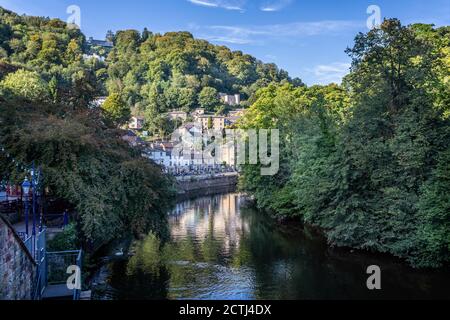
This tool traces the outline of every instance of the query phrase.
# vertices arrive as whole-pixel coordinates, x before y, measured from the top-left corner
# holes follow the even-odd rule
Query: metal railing
[[[46,230],[45,228],[35,237],[34,241],[35,249],[32,253],[33,256],[37,265],[37,271],[34,289],[33,296],[33,300],[40,300],[44,291],[47,286],[47,272],[46,249]]]
[[[33,240],[32,236],[29,236],[25,233],[27,232],[17,232],[18,236],[19,236],[30,254],[30,255],[34,257],[33,248]]]
[[[33,294],[33,300],[41,300],[43,294],[47,286],[46,279],[47,274],[46,273],[46,265],[44,262],[44,264],[37,267],[37,271],[34,289]]]
[[[14,199],[8,199],[7,201],[5,197],[4,199],[0,199],[0,212],[4,214],[15,213],[18,211],[21,206],[21,204],[20,200]]]
[[[81,249],[79,250],[72,251],[52,252],[47,252],[46,256],[47,268],[47,273],[48,277],[47,281],[48,285],[58,285],[67,284],[68,275],[67,271],[69,266],[77,266],[81,273],[82,268],[83,253]],[[73,290],[73,300],[79,300],[81,293],[81,274],[80,275],[80,287]]]
[[[66,227],[69,223],[69,216],[67,212],[65,212],[61,214],[44,214],[43,217],[43,224],[50,228],[62,228]]]
[[[74,290],[73,299],[74,300],[80,300],[82,281],[81,274],[80,275],[80,287]],[[82,273],[82,267],[83,251],[79,249],[79,253],[77,258],[77,262],[78,270]]]

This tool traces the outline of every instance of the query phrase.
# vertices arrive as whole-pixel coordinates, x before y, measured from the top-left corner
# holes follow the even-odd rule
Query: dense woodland
[[[242,188],[254,194],[259,206],[281,219],[296,218],[324,230],[331,245],[348,247],[389,253],[408,260],[415,267],[440,267],[450,262],[450,74],[450,27],[434,28],[429,25],[402,26],[398,20],[386,20],[380,28],[356,37],[354,47],[347,50],[353,61],[351,71],[341,86],[332,85],[323,87],[295,88],[290,85],[271,85],[258,92],[254,103],[241,124],[243,128],[277,128],[281,130],[281,169],[275,177],[261,177],[259,167],[245,166],[241,181]]]
[[[130,148],[121,138],[123,132],[98,110],[89,108],[89,103],[100,90],[103,84],[101,63],[93,60],[83,60],[82,55],[86,46],[85,38],[78,30],[70,28],[60,20],[22,16],[0,9],[0,143],[6,152],[0,152],[0,179],[19,184],[23,181],[25,173],[23,168],[34,162],[43,169],[44,184],[47,188],[48,194],[65,200],[76,208],[80,237],[96,244],[102,244],[123,233],[130,230],[136,234],[146,233],[150,228],[157,232],[164,229],[165,214],[171,203],[174,192],[170,179],[163,175],[160,168],[141,157],[141,152]]]
[[[187,112],[199,107],[215,113],[227,113],[226,106],[222,104],[218,97],[219,92],[231,94],[241,94],[245,107],[257,90],[264,87],[273,82],[287,82],[297,86],[303,85],[300,79],[291,79],[285,70],[280,70],[275,64],[265,64],[251,56],[238,51],[234,52],[223,46],[215,46],[204,40],[195,39],[189,32],[170,32],[163,35],[159,34],[154,34],[145,29],[142,33],[135,30],[124,30],[108,37],[114,42],[114,48],[109,54],[107,59],[108,67],[108,79],[106,83],[107,91],[111,94],[120,95],[126,105],[132,108],[132,113],[145,116],[147,127],[152,133],[167,127],[166,134],[171,127],[163,113],[173,110],[183,110]]]
[[[84,35],[59,20],[21,16],[0,8],[0,142],[11,155],[27,165],[34,159],[44,170],[45,183],[54,194],[72,203],[77,208],[84,238],[107,242],[122,230],[130,228],[138,234],[150,226],[157,230],[173,195],[170,179],[162,175],[160,168],[141,159],[139,150],[133,150],[120,140],[121,130],[116,128],[128,120],[130,114],[144,114],[149,131],[165,131],[170,127],[164,113],[173,109],[191,110],[199,106],[216,113],[227,113],[217,96],[218,92],[242,94],[248,112],[239,125],[243,128],[276,128],[281,130],[281,169],[275,177],[261,176],[259,166],[243,166],[240,184],[242,189],[254,195],[258,206],[280,219],[297,219],[323,229],[332,245],[389,253],[405,259],[415,267],[439,267],[450,263],[450,28],[419,24],[404,27],[395,19],[385,21],[380,28],[356,36],[354,46],[347,51],[353,61],[351,71],[341,85],[307,87],[272,64],[265,64],[248,55],[200,40],[185,32],[174,32],[163,35],[131,30],[108,33],[108,39],[114,43],[104,62],[94,58],[87,59],[82,55],[98,52],[87,45]],[[23,171],[0,152],[0,173],[3,179],[18,182],[23,181]],[[102,111],[90,108],[88,104],[96,95],[109,95]]]

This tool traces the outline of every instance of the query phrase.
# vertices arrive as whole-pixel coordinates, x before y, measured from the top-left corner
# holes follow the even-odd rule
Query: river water
[[[395,258],[346,250],[329,248],[321,236],[297,226],[280,226],[261,213],[245,205],[245,199],[240,195],[235,193],[206,197],[180,203],[169,215],[170,240],[163,244],[152,233],[146,238],[133,244],[130,257],[110,260],[102,269],[98,286],[94,286],[94,298],[101,299],[255,299],[433,299],[439,298],[450,299],[450,273],[446,270],[435,271],[425,270],[414,270]],[[367,266],[376,265],[381,268],[381,290],[371,291],[367,289]]]

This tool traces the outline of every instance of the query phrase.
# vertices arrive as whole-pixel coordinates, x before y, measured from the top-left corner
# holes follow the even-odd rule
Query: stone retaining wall
[[[20,239],[7,219],[0,215],[0,300],[30,300],[32,296],[34,282],[36,275],[36,265],[32,257]]]
[[[199,179],[195,178],[185,181],[178,181],[177,183],[178,199],[181,200],[192,198],[200,196],[205,196],[227,192],[232,192],[236,191],[238,179],[237,175],[233,176],[213,177]]]

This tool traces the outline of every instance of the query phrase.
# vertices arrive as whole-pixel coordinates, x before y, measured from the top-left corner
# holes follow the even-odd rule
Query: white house
[[[165,167],[169,167],[172,166],[171,155],[171,149],[167,149],[162,145],[156,145],[152,144],[149,148],[146,149],[143,155],[143,156],[148,158],[152,160],[156,163],[160,165]]]
[[[105,57],[98,55],[94,53],[95,54],[83,54],[83,58],[84,60],[95,59],[103,62],[105,61]]]
[[[235,142],[231,141],[225,144],[217,146],[214,150],[214,155],[208,156],[205,152],[205,147],[209,144],[207,140],[207,136],[202,135],[203,129],[199,123],[187,123],[176,130],[171,142],[162,142],[152,143],[143,155],[170,170],[182,170],[191,166],[200,167],[205,167],[225,164],[230,165],[235,165],[236,158],[235,153]],[[225,124],[224,117],[213,117],[216,118],[218,128],[223,129]],[[210,117],[205,118],[210,120]]]
[[[102,96],[98,97],[94,98],[94,99],[91,103],[92,106],[94,107],[101,108],[105,101],[106,101],[107,97]]]

